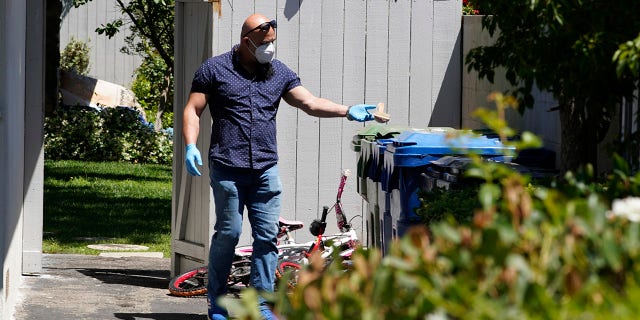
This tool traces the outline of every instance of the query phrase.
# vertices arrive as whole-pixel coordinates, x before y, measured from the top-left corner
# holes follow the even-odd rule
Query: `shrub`
[[[428,192],[420,191],[419,195],[421,206],[416,209],[416,213],[427,226],[443,220],[449,216],[459,223],[467,223],[471,222],[474,210],[480,208],[480,203],[477,198],[478,185],[474,184],[469,184],[454,189],[446,190],[442,188],[435,188]]]
[[[89,70],[89,54],[90,50],[88,46],[85,42],[78,40],[72,37],[69,43],[65,46],[64,50],[60,53],[60,69],[67,71],[74,72],[81,75],[87,75]]]
[[[636,302],[640,295],[640,228],[640,208],[634,205],[640,198],[617,201],[613,211],[609,210],[614,199],[638,195],[640,191],[640,173],[632,173],[627,163],[615,155],[614,171],[603,179],[594,176],[591,166],[567,175],[547,186],[532,186],[529,176],[520,174],[506,166],[484,161],[472,155],[473,161],[467,172],[468,176],[482,181],[477,192],[478,207],[473,210],[471,223],[459,223],[452,219],[431,223],[429,232],[425,226],[413,228],[399,241],[393,243],[389,254],[383,258],[377,249],[362,250],[353,255],[353,269],[345,273],[337,262],[324,269],[312,266],[300,272],[298,284],[291,292],[280,291],[264,297],[274,302],[276,312],[287,319],[611,319],[635,319],[640,309]],[[224,300],[241,319],[250,319],[257,303],[255,292],[236,300]],[[503,128],[493,128],[507,136],[508,131]],[[488,120],[492,120],[489,113],[484,113]]]
[[[172,159],[172,137],[162,132],[156,132],[142,121],[139,114],[131,109],[122,107],[114,108],[106,108],[99,111],[90,108],[71,107],[56,111],[53,115],[45,119],[45,158],[53,160],[121,161],[140,163],[171,164]]]

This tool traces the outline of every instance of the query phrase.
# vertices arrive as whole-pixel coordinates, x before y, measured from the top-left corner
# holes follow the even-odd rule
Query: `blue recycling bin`
[[[475,154],[498,161],[509,162],[515,151],[515,147],[508,147],[502,144],[499,139],[476,135],[462,131],[431,132],[404,131],[392,143],[387,145],[384,152],[383,165],[382,189],[388,194],[388,203],[391,222],[391,235],[383,235],[383,239],[401,237],[409,227],[420,223],[420,218],[416,215],[415,209],[421,205],[417,194],[424,183],[424,175],[433,162],[447,155],[464,155]]]

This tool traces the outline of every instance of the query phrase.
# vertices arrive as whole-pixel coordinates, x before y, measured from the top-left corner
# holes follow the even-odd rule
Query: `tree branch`
[[[153,46],[161,57],[166,63],[170,70],[173,70],[173,57],[165,49],[162,45],[160,39],[155,35],[149,32],[145,32],[142,24],[125,5],[121,0],[116,0],[118,4],[121,8],[129,17],[136,28],[140,34],[149,39]],[[146,12],[142,9],[142,13],[146,20]]]

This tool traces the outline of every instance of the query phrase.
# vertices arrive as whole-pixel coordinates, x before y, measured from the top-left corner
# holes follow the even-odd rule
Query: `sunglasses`
[[[271,20],[273,21],[265,22],[252,29],[248,31],[244,34],[242,36],[243,38],[247,36],[250,33],[254,31],[259,30],[265,32],[267,32],[272,26],[274,29],[274,31],[277,27],[277,23],[276,20]]]

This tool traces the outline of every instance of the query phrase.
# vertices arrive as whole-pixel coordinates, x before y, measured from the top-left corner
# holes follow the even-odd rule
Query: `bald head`
[[[253,14],[246,19],[243,24],[241,34],[242,37],[246,36],[246,35],[257,27],[266,22],[270,21],[267,17],[261,14]]]
[[[246,70],[252,73],[257,65],[261,63],[266,63],[265,61],[273,59],[274,49],[273,43],[276,39],[276,33],[275,29],[277,25],[275,20],[270,20],[262,14],[253,14],[246,19],[242,26],[240,44],[237,49],[242,63]],[[265,53],[270,57],[261,58],[260,63],[256,55],[256,50],[261,47],[259,55],[264,56]],[[261,51],[268,50],[266,52]]]

